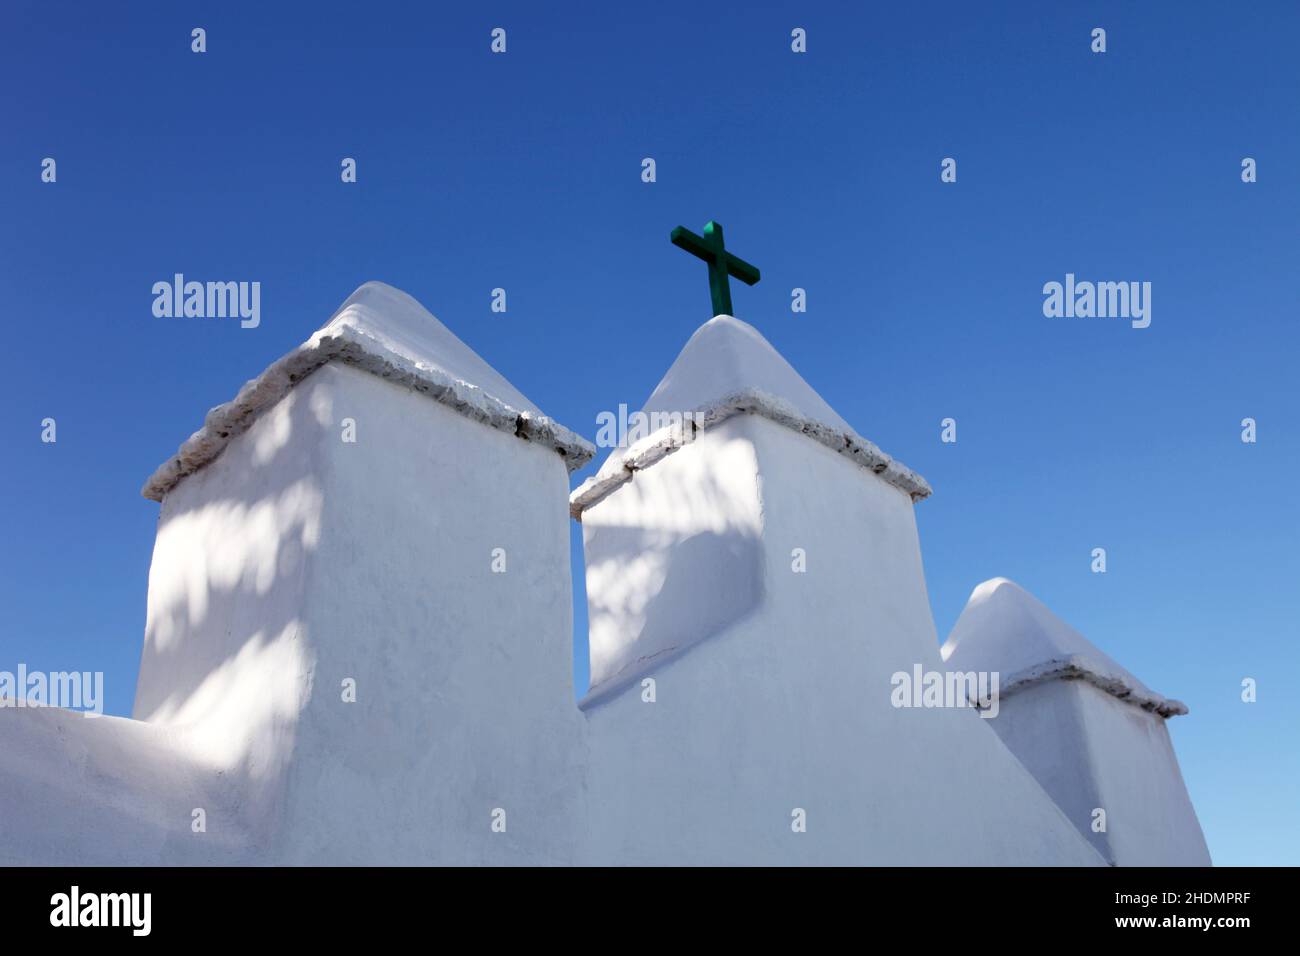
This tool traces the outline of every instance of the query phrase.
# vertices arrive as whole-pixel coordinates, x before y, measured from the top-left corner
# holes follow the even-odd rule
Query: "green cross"
[[[708,263],[710,290],[714,315],[734,315],[729,288],[729,276],[733,276],[752,286],[760,280],[760,273],[757,268],[724,249],[722,225],[710,220],[704,228],[703,238],[680,226],[671,231],[671,242]]]

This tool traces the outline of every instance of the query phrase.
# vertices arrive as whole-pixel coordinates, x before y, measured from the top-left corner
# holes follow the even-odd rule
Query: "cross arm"
[[[715,258],[715,253],[713,249],[703,238],[681,226],[673,228],[670,237],[672,244],[687,251],[706,262],[713,262]]]
[[[739,279],[746,284],[752,286],[760,280],[760,270],[729,252],[725,253],[727,268],[731,275]]]

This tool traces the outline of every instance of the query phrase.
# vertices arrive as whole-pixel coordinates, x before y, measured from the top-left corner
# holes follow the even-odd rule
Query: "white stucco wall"
[[[1194,819],[1162,721],[1093,687],[1057,682],[1017,693],[995,725],[968,708],[903,709],[893,706],[893,674],[944,670],[930,614],[912,503],[930,487],[849,428],[751,326],[720,316],[694,335],[650,402],[713,409],[686,448],[606,461],[616,476],[575,506],[584,519],[593,691],[581,710],[573,703],[567,473],[590,455],[591,445],[547,417],[407,295],[368,283],[319,332],[218,408],[145,485],[161,503],[134,720],[83,717],[59,710],[0,710],[0,863],[658,864],[765,863],[1070,865],[1195,860]],[[1019,653],[1021,633],[1094,663],[1081,639],[1041,625],[1048,612],[1019,599],[1014,633],[991,605],[965,619],[995,637],[963,646]],[[1108,839],[1094,842],[1077,826],[1076,803],[1096,800],[1111,814]],[[1109,672],[1110,685],[1136,694],[1136,678]],[[795,809],[806,813],[806,833],[791,830]],[[655,681],[655,702],[645,703],[641,679]],[[807,572],[793,572],[793,549],[803,552]]]
[[[599,696],[637,676],[645,663],[664,660],[723,630],[754,610],[762,599],[766,576],[759,543],[762,527],[757,461],[745,417],[702,433],[688,451],[678,452],[647,470],[583,515],[583,533],[587,584],[591,695]]]
[[[977,586],[942,649],[948,668],[961,671],[988,670],[1001,673],[1000,712],[988,722],[1089,841],[1112,865],[1210,865],[1207,847],[1183,780],[1166,723],[1189,712],[1185,704],[1154,691],[1015,582],[996,577]],[[1105,811],[1105,831],[1093,829],[1100,821],[1097,810]]]
[[[581,742],[571,678],[572,616],[564,461],[554,451],[478,423],[424,396],[348,366],[329,364],[313,374],[204,469],[180,483],[164,502],[150,585],[149,620],[135,716],[181,729],[205,761],[240,779],[249,796],[244,809],[259,859],[296,863],[564,862],[575,854]],[[504,834],[489,829],[496,808],[507,811]],[[342,420],[355,422],[356,443],[343,442]],[[355,681],[356,702],[343,701],[343,680]],[[496,548],[504,551],[505,573],[492,571]]]
[[[146,634],[133,720],[90,718],[52,709],[2,711],[0,765],[0,859],[17,863],[564,863],[581,847],[583,719],[574,702],[571,672],[572,614],[565,460],[550,448],[487,426],[417,393],[347,365],[329,364],[314,372],[200,470],[175,485],[163,503],[150,575]],[[342,419],[355,421],[356,443],[342,442]],[[343,679],[355,680],[356,703],[343,701]],[[195,807],[205,811],[205,832],[191,829]],[[491,829],[496,809],[505,810],[505,832]],[[492,571],[496,548],[502,549],[505,573]]]
[[[565,462],[551,450],[474,422],[426,398],[351,368],[330,366],[317,373],[313,399],[333,422],[347,416],[357,421],[357,444],[340,443],[336,427],[322,439],[323,502],[319,541],[309,563],[305,603],[313,667],[312,693],[302,714],[285,800],[279,852],[285,862],[456,863],[563,863],[572,859],[578,839],[583,748],[571,677],[572,610]],[[506,831],[495,834],[489,827],[496,807],[506,810]],[[341,682],[356,680],[357,703],[342,703]],[[493,550],[503,549],[506,573],[492,572]]]
[[[1165,719],[1124,702],[1083,680],[1059,680],[1038,684],[1002,699],[999,715],[990,724],[1104,858],[1114,866],[1209,866],[1212,861],[1179,769]],[[1094,830],[1096,809],[1105,810],[1105,832]]]
[[[37,866],[86,866],[180,864],[237,864],[250,860],[251,837],[238,822],[239,786],[197,760],[168,728],[110,716],[93,717],[55,708],[0,709],[0,865]],[[220,823],[211,834],[200,837],[193,833],[195,807]]]
[[[1099,865],[1102,861],[974,710],[893,708],[890,676],[919,662],[928,670],[943,669],[926,595],[912,503],[908,495],[820,444],[755,415],[727,422],[642,473],[582,515],[589,552],[588,597],[600,649],[593,650],[593,673],[618,639],[615,623],[628,627],[615,660],[639,662],[623,674],[623,688],[589,704],[591,861],[634,863],[794,863]],[[688,630],[695,643],[663,659],[639,652],[645,634],[656,651],[675,628],[682,604],[676,594],[692,592],[697,571],[722,590],[713,599],[738,611],[709,636]],[[758,495],[729,526],[731,538],[713,528],[718,481]],[[664,545],[650,574],[637,565],[640,543],[658,540]],[[805,549],[808,572],[791,572],[791,549]],[[807,833],[791,831],[793,809],[807,811]],[[657,701],[643,702],[640,678],[653,677]],[[616,565],[625,559],[632,573],[620,578]]]
[[[178,484],[162,504],[149,576],[145,633],[133,718],[87,718],[61,710],[0,709],[0,857],[28,863],[156,864],[253,861],[275,834],[299,714],[308,693],[312,663],[306,632],[306,571],[318,538],[322,504],[322,426],[311,401],[325,379],[311,378],[230,443],[210,465]],[[202,810],[204,832],[195,832],[194,810]]]
[[[239,783],[246,797],[241,804],[242,821],[210,820],[210,831],[237,824],[247,826],[261,846],[278,830],[282,791],[301,712],[310,694],[314,655],[306,587],[324,517],[327,439],[338,433],[322,411],[320,397],[330,378],[324,369],[293,390],[207,466],[179,483],[162,502],[149,580],[145,637],[133,717],[179,731],[199,761]]]

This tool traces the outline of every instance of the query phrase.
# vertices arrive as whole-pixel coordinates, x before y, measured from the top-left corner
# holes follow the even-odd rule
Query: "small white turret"
[[[1189,712],[1185,704],[1154,692],[1014,582],[997,577],[978,585],[942,650],[946,664],[953,671],[995,671],[1000,673],[1000,711],[989,723],[1102,856],[1113,865],[1211,865],[1208,850],[1182,778],[1165,719]]]

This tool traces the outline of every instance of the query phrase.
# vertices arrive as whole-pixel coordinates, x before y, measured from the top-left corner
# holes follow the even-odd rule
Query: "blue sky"
[[[236,387],[307,336],[362,281],[380,278],[411,293],[552,416],[593,438],[597,412],[641,403],[710,308],[704,267],[668,243],[670,228],[722,221],[730,249],[763,269],[757,287],[733,286],[735,305],[859,432],[928,477],[937,493],[917,509],[932,607],[942,640],[977,582],[998,574],[1014,578],[1149,684],[1192,707],[1169,726],[1216,863],[1300,863],[1296,608],[1300,600],[1300,435],[1296,400],[1300,10],[1294,3],[474,4],[466,14],[422,4],[8,3],[0,15],[0,296],[7,310],[2,401],[0,668],[103,670],[109,713],[130,713],[144,624],[145,588],[158,506],[138,496],[143,479]],[[262,325],[154,318],[151,287],[173,275],[262,282]],[[1070,271],[1081,279],[1151,281],[1152,325],[1139,331],[1120,319],[1046,319],[1041,288]],[[508,53],[491,55],[489,31],[507,29]],[[359,182],[340,183],[342,157],[356,157]],[[1240,702],[1242,678],[1259,680],[1258,703]],[[958,420],[958,443],[940,443],[942,418]],[[807,29],[808,53],[790,52],[791,28]],[[490,312],[490,291],[507,288],[509,312]],[[1090,573],[1092,548],[1108,550],[1107,574]],[[194,26],[207,29],[208,53],[189,52]],[[940,183],[942,158],[958,160],[958,182]],[[40,442],[42,418],[58,420],[57,444]],[[1258,183],[1241,182],[1242,157],[1258,160]],[[1107,29],[1107,53],[1090,52],[1090,30]],[[789,311],[794,286],[807,289],[808,312]],[[57,159],[57,183],[40,182],[42,158]],[[1258,443],[1239,440],[1246,416],[1258,420]],[[656,159],[657,183],[641,182],[642,158]]]

